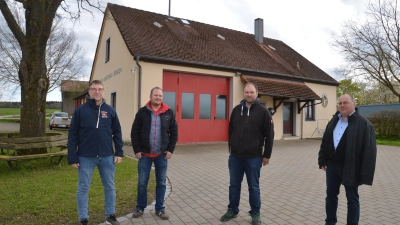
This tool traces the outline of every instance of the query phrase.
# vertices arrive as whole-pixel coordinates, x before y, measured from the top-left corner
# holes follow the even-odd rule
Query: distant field
[[[15,115],[20,114],[20,109],[18,108],[0,108],[0,116],[9,115]]]
[[[0,108],[0,116],[13,115],[19,115],[20,113],[20,109],[18,108]],[[56,111],[62,111],[59,109],[46,109],[46,115],[47,117],[51,116],[52,113]]]

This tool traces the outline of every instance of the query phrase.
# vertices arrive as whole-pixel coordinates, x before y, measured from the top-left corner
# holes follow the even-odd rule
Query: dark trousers
[[[338,194],[339,195],[343,174],[343,168],[336,165],[328,162],[326,173],[327,194],[326,201],[326,225],[335,225],[337,222]],[[344,185],[346,193],[348,210],[347,211],[347,225],[358,225],[359,222],[360,208],[358,190],[358,186],[348,186]]]
[[[250,210],[249,213],[259,213],[260,211],[261,203],[259,183],[260,173],[262,165],[262,157],[239,157],[232,154],[229,157],[228,164],[230,176],[229,197],[229,203],[228,208],[232,209],[234,214],[239,214],[239,208],[241,189],[241,184],[245,173],[247,179],[249,195]]]

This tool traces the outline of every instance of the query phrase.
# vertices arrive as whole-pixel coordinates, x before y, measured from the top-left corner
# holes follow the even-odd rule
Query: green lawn
[[[376,143],[377,141],[377,145],[381,145],[396,146],[400,146],[400,140],[398,139],[385,139],[377,138]]]
[[[76,201],[77,179],[77,170],[68,165],[65,157],[62,161],[62,166],[58,168],[56,158],[51,165],[49,158],[41,158],[43,159],[25,160],[18,161],[18,168],[11,171],[6,162],[0,160],[0,195],[1,209],[0,218],[1,224],[78,224],[78,219]],[[115,180],[117,192],[117,196],[116,211],[117,217],[126,215],[132,212],[135,206],[137,191],[137,161],[124,156],[123,162],[117,165],[117,168]],[[104,195],[100,177],[97,168],[93,175],[91,188],[89,194],[89,206],[90,224],[98,224],[105,221],[104,210]],[[149,205],[154,198],[155,186],[154,174],[153,171],[149,184]]]
[[[18,108],[0,108],[0,116],[9,115],[15,115],[20,114],[20,109]]]
[[[20,109],[18,108],[0,108],[0,116],[13,115],[19,115],[20,113]],[[58,111],[62,111],[59,109],[46,109],[46,117],[50,117],[53,112]]]
[[[0,108],[0,116],[9,116],[11,117],[1,118],[0,119],[0,123],[20,123],[20,109],[18,108]],[[49,124],[49,118],[52,114],[53,112],[58,111],[62,111],[59,109],[46,109],[46,114],[45,125],[48,126]]]

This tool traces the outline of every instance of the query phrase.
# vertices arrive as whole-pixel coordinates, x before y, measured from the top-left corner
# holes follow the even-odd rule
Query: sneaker
[[[119,221],[116,219],[115,214],[113,214],[108,217],[107,218],[107,222],[111,223],[113,225],[120,225]]]
[[[231,210],[233,209],[228,208],[227,212],[220,218],[220,221],[228,221],[233,218],[237,217],[237,214],[233,214],[235,213]]]
[[[250,214],[252,218],[252,225],[261,225],[260,213],[255,212],[255,213]]]
[[[158,216],[163,220],[168,220],[169,218],[169,216],[164,212],[166,211],[159,211],[161,212],[156,212],[157,217]]]
[[[132,217],[134,218],[138,218],[142,216],[143,214],[143,212],[137,209],[132,213]]]
[[[88,220],[85,218],[81,220],[80,223],[82,225],[88,225]]]

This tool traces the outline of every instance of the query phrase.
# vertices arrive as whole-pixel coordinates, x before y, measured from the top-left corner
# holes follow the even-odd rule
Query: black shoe
[[[233,214],[235,213],[231,210],[233,209],[228,208],[227,212],[220,218],[220,221],[228,221],[233,218],[237,217],[237,214]]]
[[[82,225],[88,225],[88,220],[85,218],[81,220],[80,223]]]
[[[113,225],[120,225],[119,221],[117,220],[114,214],[110,215],[108,218],[107,216],[107,221]]]
[[[140,210],[136,209],[132,214],[133,219],[134,218],[138,218],[143,215],[143,212]]]

